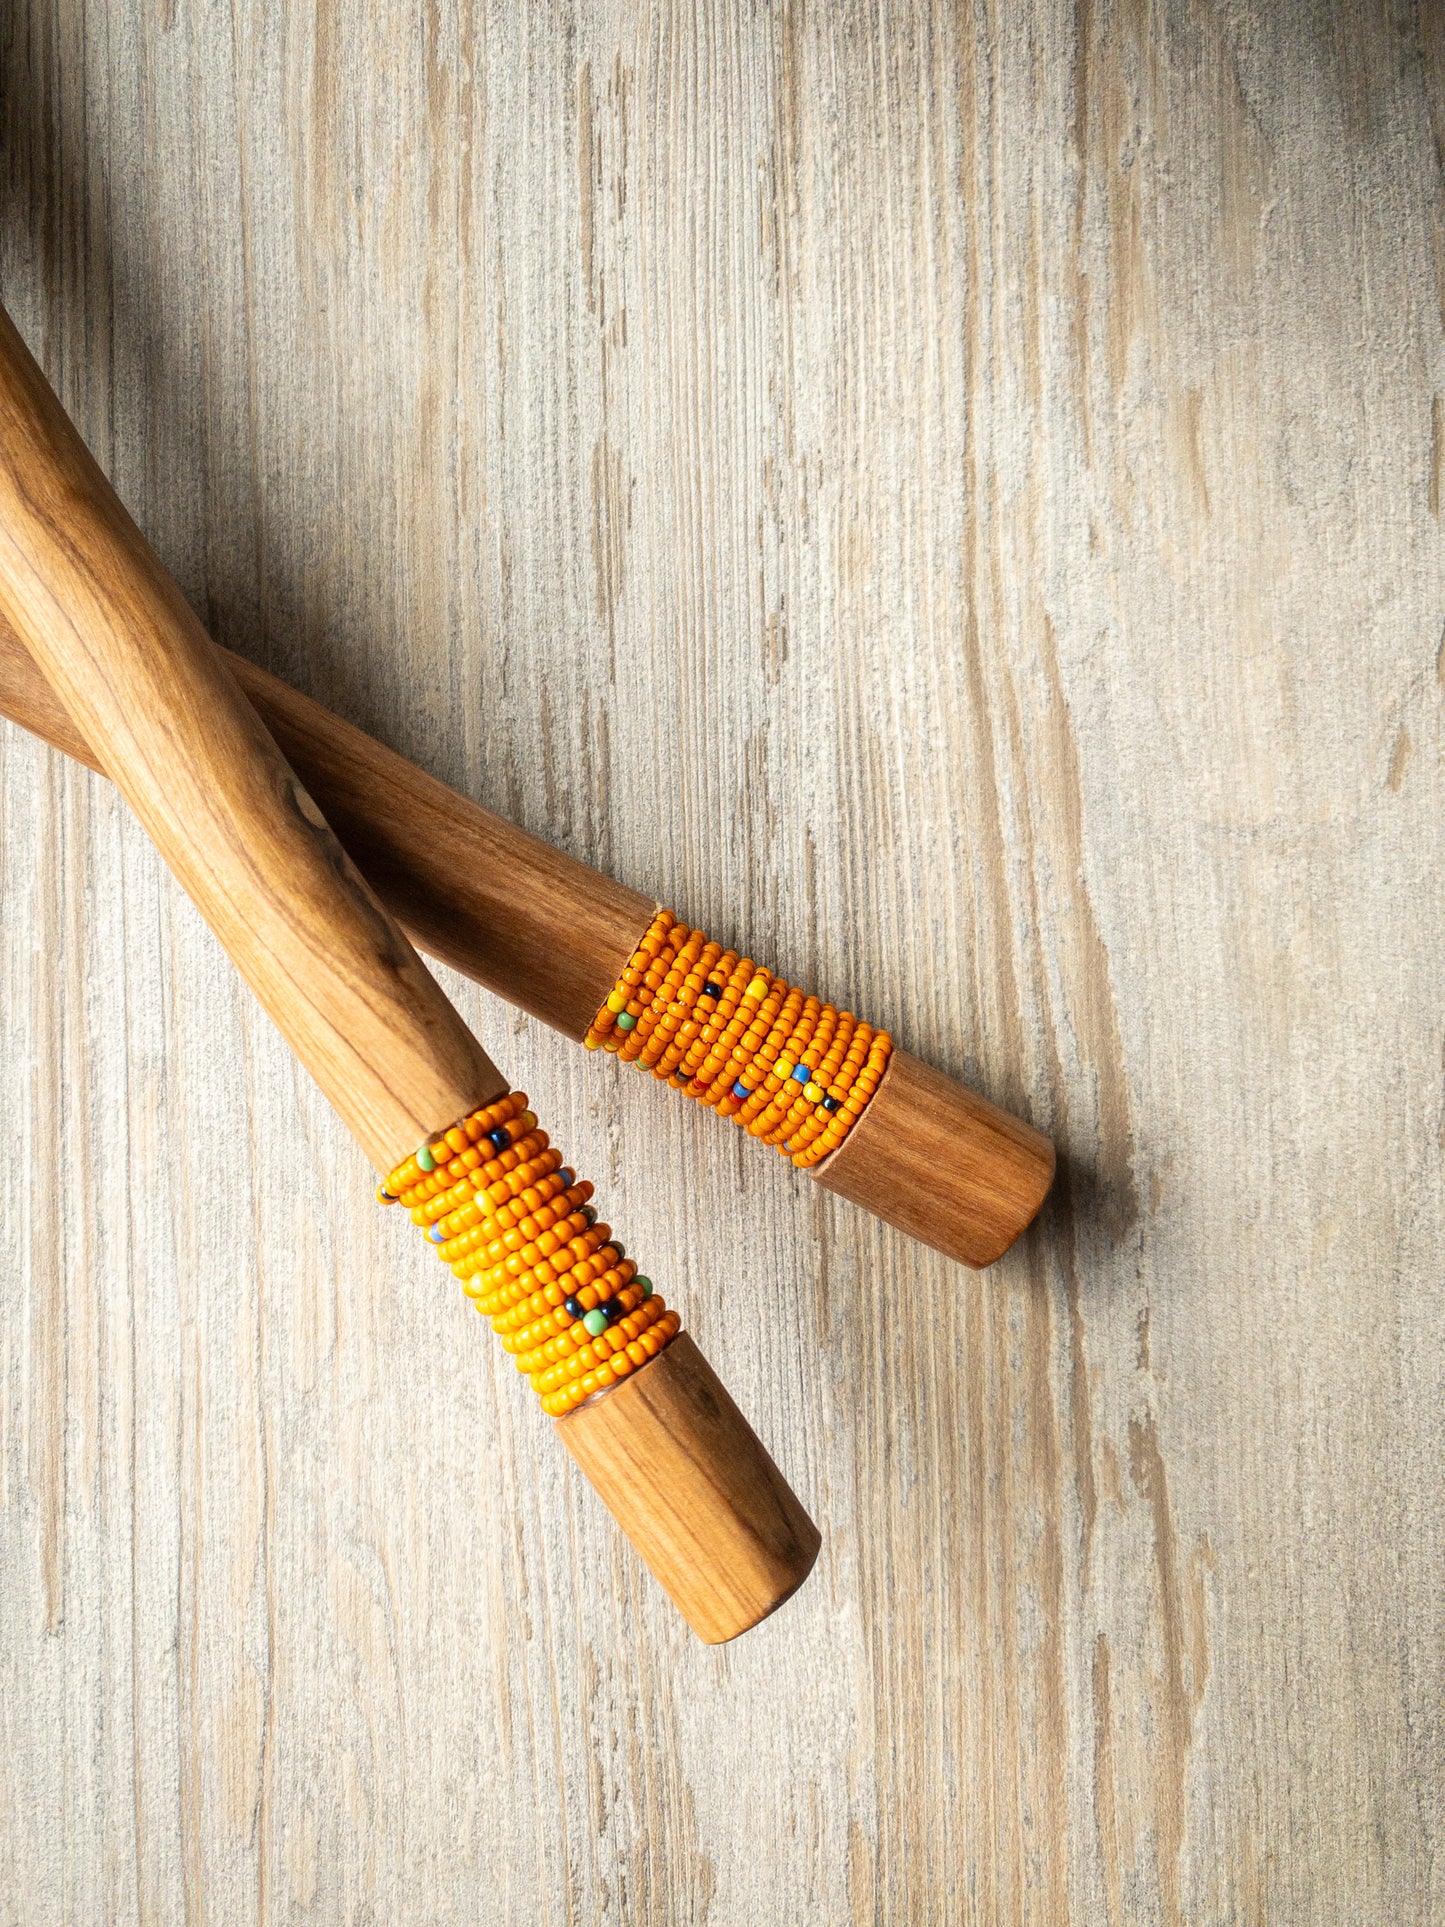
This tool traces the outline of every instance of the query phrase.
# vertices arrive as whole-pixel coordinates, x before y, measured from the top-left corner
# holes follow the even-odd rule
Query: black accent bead
[[[821,1101],[821,1108],[829,1112],[836,1112],[840,1107],[840,1101],[830,1096],[825,1096]]]
[[[614,1297],[600,1308],[607,1320],[609,1326],[618,1322],[625,1314],[618,1298]]]
[[[625,1248],[620,1241],[613,1240],[611,1246],[616,1254],[616,1261],[621,1262],[625,1257]]]
[[[724,986],[714,982],[707,982],[699,995],[707,996],[717,1000],[723,993]]]
[[[586,1223],[589,1228],[597,1222],[598,1216],[596,1209],[589,1205],[584,1204],[580,1209]]]
[[[585,1309],[574,1294],[564,1299],[564,1310],[574,1319],[581,1319],[585,1314]]]
[[[507,1149],[512,1141],[510,1135],[504,1128],[499,1127],[488,1133],[489,1142],[499,1151]]]

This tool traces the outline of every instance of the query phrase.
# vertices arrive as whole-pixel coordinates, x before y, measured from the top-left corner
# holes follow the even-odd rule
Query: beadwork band
[[[553,1417],[562,1416],[657,1356],[682,1326],[590,1204],[594,1187],[566,1167],[519,1091],[467,1116],[395,1168],[376,1192],[379,1202],[404,1204],[494,1329]]]
[[[890,1036],[801,991],[660,910],[584,1038],[587,1049],[602,1048],[644,1068],[778,1149],[800,1168],[812,1167],[840,1146],[878,1087],[891,1049]]]

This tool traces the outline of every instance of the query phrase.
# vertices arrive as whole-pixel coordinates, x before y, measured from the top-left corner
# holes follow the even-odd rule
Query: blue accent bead
[[[811,1078],[811,1068],[800,1061],[793,1068],[790,1074],[792,1081],[804,1086]]]
[[[500,1127],[488,1133],[488,1140],[499,1151],[507,1149],[512,1141],[509,1133],[505,1128]]]
[[[749,1090],[739,1079],[733,1086],[733,1095],[741,1099],[744,1099],[752,1094]]]
[[[558,1174],[562,1181],[565,1188],[570,1188],[576,1181],[576,1174],[570,1167],[562,1166]]]
[[[428,1235],[431,1242],[438,1245],[445,1241],[445,1235],[439,1222],[430,1228]]]

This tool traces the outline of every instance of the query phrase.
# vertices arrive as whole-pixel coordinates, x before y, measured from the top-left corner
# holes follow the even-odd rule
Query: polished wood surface
[[[656,1360],[611,1391],[555,1422],[554,1429],[665,1590],[704,1642],[719,1645],[749,1630],[791,1598],[812,1569],[821,1543],[820,1534],[690,1336],[683,1331]]]
[[[1055,1175],[1055,1152],[1049,1140],[1032,1127],[924,1064],[905,1049],[894,1048],[876,1093],[841,1146],[814,1169],[817,1180],[826,1188],[877,1213],[898,1228],[976,1269],[992,1265],[1013,1245],[1041,1208]]]
[[[8,622],[0,612],[0,706],[6,716],[98,774],[104,774],[98,758]]]
[[[78,436],[5,311],[0,307],[0,610],[283,1035],[383,1175],[431,1133],[501,1094],[508,1086],[340,845]]]
[[[0,1888],[23,1921],[532,1926],[1285,1927],[1440,1920],[1445,1912],[1442,1043],[1445,904],[1445,335],[1440,318],[1440,9],[1219,4],[533,4],[12,4],[0,42],[0,292],[100,461],[209,632],[497,814],[888,1025],[905,1048],[1051,1133],[1060,1172],[1035,1228],[974,1276],[441,967],[448,993],[556,1133],[825,1531],[815,1573],[782,1612],[720,1649],[694,1639],[548,1432],[524,1386],[399,1215],[357,1208],[356,1154],[110,786],[0,725]],[[298,1154],[314,1172],[310,1209],[289,1204]]]
[[[382,901],[430,953],[575,1039],[581,1039],[649,924],[656,905],[471,802],[243,658],[226,653],[227,664]],[[1054,1150],[1043,1135],[899,1050],[875,1100],[844,1146],[810,1173],[826,1186],[950,1257],[977,1269],[994,1262],[1035,1218],[1053,1178]],[[0,711],[96,769],[100,766],[0,613]]]

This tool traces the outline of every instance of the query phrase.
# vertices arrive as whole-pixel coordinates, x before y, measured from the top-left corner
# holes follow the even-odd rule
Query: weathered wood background
[[[818,1574],[786,1612],[729,1650],[695,1645],[570,1470],[507,1363],[407,1227],[373,1209],[367,1172],[108,787],[4,726],[0,935],[0,1917],[4,1922],[1261,1923],[1445,1921],[1442,1098],[1445,38],[1440,8],[1208,4],[689,6],[14,0],[3,16],[0,288],[102,462],[213,630],[471,793],[869,1015],[1058,1133],[1067,1163],[1045,1220],[991,1275],[967,1275],[823,1194],[732,1131],[450,980],[465,1010],[606,1196],[826,1529]]]

